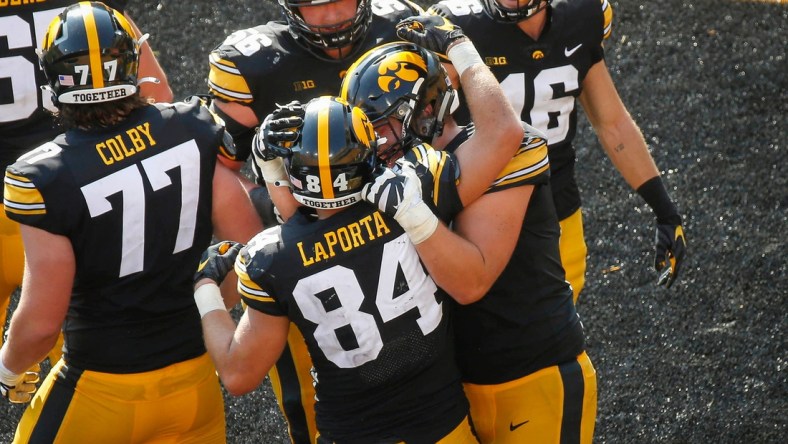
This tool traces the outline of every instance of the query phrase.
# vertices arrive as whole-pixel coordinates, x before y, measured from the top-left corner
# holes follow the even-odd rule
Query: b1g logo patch
[[[508,65],[508,62],[505,56],[495,56],[491,57],[485,57],[484,61],[487,66],[504,66]]]
[[[295,91],[297,92],[306,90],[313,89],[316,87],[314,80],[303,80],[299,81],[293,82],[294,90]]]

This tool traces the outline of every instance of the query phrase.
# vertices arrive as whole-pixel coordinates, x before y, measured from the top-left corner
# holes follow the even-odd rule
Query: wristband
[[[447,52],[447,56],[454,66],[459,76],[467,69],[477,64],[485,65],[478,52],[473,44],[470,40],[466,40],[451,46]]]
[[[227,311],[219,288],[214,282],[200,286],[194,293],[194,299],[200,314],[201,319],[209,312],[217,310],[222,310]]]
[[[677,208],[670,198],[660,176],[656,176],[650,179],[637,188],[636,192],[640,195],[651,208],[660,223],[670,223],[681,224]]]
[[[0,382],[9,386],[15,386],[19,381],[21,375],[13,372],[4,365],[3,358],[5,350],[4,346],[0,351]]]

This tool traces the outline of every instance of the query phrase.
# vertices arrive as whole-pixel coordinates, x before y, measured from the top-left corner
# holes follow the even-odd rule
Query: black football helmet
[[[517,0],[517,6],[513,8],[508,8],[501,5],[498,0],[482,0],[483,6],[486,13],[495,20],[502,23],[517,23],[526,20],[548,6],[552,0]]]
[[[399,140],[394,143],[383,153],[379,153],[380,157],[385,160],[404,147],[411,145],[415,137],[431,144],[434,136],[442,134],[444,118],[456,109],[458,101],[450,80],[437,55],[432,52],[414,44],[405,42],[393,42],[373,48],[351,65],[343,79],[340,96],[351,104],[360,107],[372,121],[373,127],[388,122],[388,117],[393,117],[402,122],[402,132]],[[433,105],[430,112],[424,112],[429,105]]]
[[[323,50],[328,49],[340,49],[359,42],[365,37],[372,19],[371,0],[357,0],[357,9],[353,17],[345,21],[334,23],[309,24],[303,18],[297,8],[322,5],[336,2],[340,0],[277,0],[288,24],[290,33],[294,36],[295,40],[316,56],[322,59],[328,58]],[[345,54],[340,54],[341,58],[347,57],[352,51]]]
[[[377,142],[374,130],[368,118],[360,108],[351,105],[339,97],[325,96],[313,99],[304,106],[305,110],[303,125],[298,140],[292,145],[288,165],[288,170],[295,200],[306,206],[321,209],[334,209],[349,206],[362,200],[360,194],[363,186],[372,179],[372,172],[376,165],[376,155]]]
[[[140,42],[135,39],[133,28],[121,13],[99,2],[81,2],[68,7],[50,22],[39,55],[40,64],[47,78],[55,103],[86,104],[111,101],[128,97],[136,93]]]

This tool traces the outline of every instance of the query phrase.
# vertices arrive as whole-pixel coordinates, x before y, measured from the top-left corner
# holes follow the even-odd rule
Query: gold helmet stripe
[[[318,135],[318,162],[320,178],[320,182],[323,198],[328,199],[334,199],[333,183],[331,175],[329,145],[330,145],[329,122],[331,103],[330,99],[328,99],[325,106],[321,107],[318,111],[318,120],[317,125]]]
[[[139,39],[142,36],[138,36],[137,34],[125,16],[118,10],[112,9],[112,14],[116,19],[121,26],[128,34],[130,36],[135,40]]]
[[[85,25],[89,51],[89,56],[90,70],[93,82],[93,88],[104,88],[104,83],[100,44],[93,9],[90,2],[80,2],[80,7],[82,10],[83,20]]]
[[[58,31],[62,23],[61,16],[56,16],[50,23],[46,32],[42,46],[43,50],[48,50],[53,44]]]

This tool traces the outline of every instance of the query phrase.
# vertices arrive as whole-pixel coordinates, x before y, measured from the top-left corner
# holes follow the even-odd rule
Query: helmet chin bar
[[[532,17],[545,8],[550,4],[551,0],[518,0],[517,7],[513,8],[504,7],[498,0],[483,0],[482,2],[486,13],[495,20],[502,23],[519,23]],[[525,5],[520,7],[521,3]]]
[[[357,42],[361,41],[366,34],[372,19],[372,13],[370,0],[358,0],[356,13],[349,19],[330,24],[307,24],[296,8],[315,6],[331,3],[337,0],[313,1],[304,1],[298,2],[291,0],[279,0],[279,4],[284,14],[290,33],[298,44],[319,59],[331,61],[346,59],[354,54],[353,48]],[[338,51],[338,57],[332,57],[326,54],[328,50]]]

